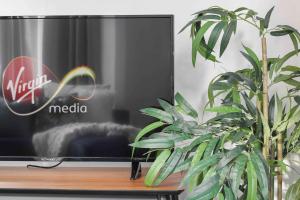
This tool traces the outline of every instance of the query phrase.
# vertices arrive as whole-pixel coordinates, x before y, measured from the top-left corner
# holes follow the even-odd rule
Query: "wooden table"
[[[146,187],[143,182],[145,178],[142,178],[135,180],[130,180],[130,168],[126,168],[88,167],[84,168],[72,167],[61,167],[50,169],[29,168],[23,167],[0,167],[0,193],[16,193],[39,194],[45,194],[96,195],[115,195],[119,196],[123,195],[130,196],[154,196],[158,199],[165,197],[168,199],[177,200],[179,194],[183,191],[177,188],[183,175],[178,173],[171,176],[158,187]],[[143,169],[143,177],[147,170]]]

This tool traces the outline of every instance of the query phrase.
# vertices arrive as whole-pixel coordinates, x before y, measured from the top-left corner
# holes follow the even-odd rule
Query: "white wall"
[[[280,24],[288,24],[300,29],[299,15],[299,8],[300,4],[299,0],[214,0],[141,0],[44,0],[0,0],[0,15],[107,15],[152,14],[174,14],[175,18],[175,91],[179,91],[187,97],[195,107],[201,110],[207,101],[207,95],[206,95],[208,83],[217,73],[233,70],[242,67],[247,66],[248,63],[241,57],[239,51],[241,48],[241,40],[246,45],[260,52],[260,42],[257,34],[253,32],[253,29],[240,24],[238,26],[238,33],[233,39],[227,51],[221,60],[221,64],[214,64],[203,61],[203,59],[198,59],[197,67],[193,68],[191,62],[191,44],[188,31],[178,35],[177,34],[181,27],[191,18],[191,14],[197,11],[213,5],[217,5],[232,9],[243,6],[249,7],[258,11],[263,17],[268,9],[274,5],[276,6],[272,17],[271,25]],[[269,53],[270,56],[277,56],[287,51],[291,46],[291,42],[286,39],[273,39],[268,39],[270,48]]]

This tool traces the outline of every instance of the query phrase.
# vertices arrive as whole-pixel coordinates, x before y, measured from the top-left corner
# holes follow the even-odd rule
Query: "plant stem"
[[[269,83],[268,72],[267,53],[267,44],[266,39],[264,36],[261,39],[262,53],[262,68],[263,66],[262,73],[263,84],[262,97],[262,105],[263,115],[265,119],[266,122],[270,121],[268,119],[269,113],[268,111],[269,107],[268,88],[268,81]],[[270,135],[264,132],[264,136],[263,154],[266,160],[270,160]],[[274,198],[274,183],[273,185],[274,180],[270,172],[269,183],[270,181],[269,188],[269,200],[273,200]]]
[[[259,26],[256,24],[242,17],[238,16],[237,17],[237,18],[248,23],[253,26],[259,30],[260,30]]]
[[[262,52],[262,56],[263,72],[262,76],[263,82],[263,89],[262,93],[263,95],[262,104],[263,114],[266,121],[268,122],[268,105],[269,101],[268,96],[268,74],[267,55],[267,49],[266,38],[264,37],[261,38]],[[264,141],[263,154],[265,158],[265,159],[269,159],[269,153],[270,147],[269,142],[270,136],[264,133]]]
[[[268,178],[269,178],[269,200],[274,200],[274,177],[271,173],[275,171],[275,169],[273,165],[270,165],[269,170],[269,174],[270,174]],[[270,144],[270,160],[275,160],[274,146],[271,141]]]
[[[277,198],[278,200],[282,200],[282,184],[283,180],[282,176],[282,172],[281,168],[278,167],[277,184],[278,188],[277,189]],[[277,140],[277,157],[278,161],[282,161],[283,159],[283,153],[282,138],[282,134],[280,133],[279,132],[279,136]]]

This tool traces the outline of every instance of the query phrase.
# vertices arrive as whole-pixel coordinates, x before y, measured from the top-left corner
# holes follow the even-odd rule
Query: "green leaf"
[[[240,90],[239,92],[238,87],[233,87],[232,90],[233,103],[237,104],[241,104],[240,97]]]
[[[224,167],[242,153],[244,149],[244,146],[238,146],[233,149],[227,152],[219,162],[217,166],[217,169],[222,169]]]
[[[207,123],[213,123],[221,120],[228,119],[234,119],[241,118],[245,116],[244,114],[239,112],[234,112],[236,113],[229,113],[217,115],[217,116],[208,120]]]
[[[172,115],[174,115],[172,116],[176,119],[182,119],[183,117],[176,111],[175,107],[168,102],[164,100],[160,99],[158,99],[158,101],[161,107],[167,112]]]
[[[194,166],[199,162],[202,157],[205,150],[207,146],[207,143],[205,142],[203,143],[202,143],[198,146],[197,150],[196,150],[192,160],[191,166],[193,167]]]
[[[166,126],[163,130],[162,128],[162,132],[169,133],[176,133],[183,132],[184,121],[182,120],[176,120],[173,124]]]
[[[261,111],[259,111],[263,126],[264,137],[267,138],[269,138],[271,136],[271,132],[268,122],[264,116]]]
[[[263,199],[268,200],[268,176],[263,163],[260,159],[258,155],[257,156],[255,152],[251,152],[250,155],[250,157],[257,175],[258,181],[260,188],[261,194],[262,192]]]
[[[297,200],[300,196],[300,178],[298,181],[293,184],[289,187],[287,192],[286,195],[285,199],[288,200]]]
[[[286,30],[290,30],[296,33],[299,33],[298,30],[291,26],[287,25],[278,25],[279,28]]]
[[[213,14],[211,15],[203,15],[197,18],[197,19],[206,20],[221,20],[221,17],[218,15]]]
[[[295,75],[291,75],[279,74],[279,75],[275,77],[272,84],[278,83],[281,82],[286,81],[293,78],[294,76]]]
[[[232,190],[230,190],[232,189],[226,186],[224,186],[225,195],[225,199],[228,200],[235,200],[236,199],[234,195]]]
[[[180,135],[175,133],[173,134],[171,134],[163,132],[157,132],[152,134],[148,137],[146,138],[151,139],[158,139],[162,138],[165,139],[174,140],[176,142],[178,139],[179,141],[184,140]]]
[[[275,101],[276,107],[275,105],[275,110],[276,114],[275,112],[273,127],[277,127],[281,121],[282,120],[283,112],[283,107],[282,102],[279,98],[277,94],[275,94]]]
[[[214,62],[219,62],[216,58],[211,52],[208,48],[207,50],[203,45],[200,45],[198,51],[200,55],[206,59],[211,61]]]
[[[235,35],[237,28],[237,21],[238,21],[235,15],[233,15],[232,14],[231,19],[234,24],[233,25],[233,32]]]
[[[212,138],[212,135],[210,134],[207,134],[199,136],[191,142],[192,143],[182,149],[186,152],[191,151],[193,148],[203,142]]]
[[[235,12],[239,12],[247,10],[250,10],[248,8],[244,7],[239,7],[241,8],[237,8],[237,9],[233,11]]]
[[[267,175],[269,178],[269,166],[262,153],[261,149],[255,148],[253,148],[253,150],[260,159],[262,162],[264,166],[266,173],[267,171]]]
[[[154,122],[148,125],[138,132],[138,133],[135,139],[135,142],[139,141],[140,139],[148,133],[164,125],[166,123],[159,121],[155,122]]]
[[[188,170],[190,166],[192,161],[192,157],[188,158],[182,162],[178,163],[178,164],[175,168],[174,173],[176,173]]]
[[[210,106],[213,106],[214,102],[215,97],[214,99],[213,88],[213,82],[210,82],[209,86],[208,87],[208,99]]]
[[[297,115],[295,119],[295,112],[299,109],[298,108],[297,104],[296,106],[292,107],[285,116],[281,122],[276,128],[275,126],[272,128],[278,132],[282,132],[287,129],[288,125],[290,122],[291,118],[294,118],[292,121],[297,120]]]
[[[216,167],[217,166],[213,165],[209,167],[207,167],[207,169],[203,171],[203,172],[198,175],[199,177],[198,181],[198,185],[203,182],[205,181],[216,174]],[[221,178],[221,174],[219,172],[218,175],[220,175],[220,179]],[[193,179],[189,182],[192,183]],[[219,182],[221,182],[221,179],[220,180]],[[192,189],[194,189],[193,187]]]
[[[282,36],[287,35],[292,33],[292,31],[290,30],[279,30],[277,31],[272,31],[269,33],[273,36]]]
[[[207,146],[207,143],[203,143],[198,146],[197,150],[196,150],[191,163],[191,167],[193,167],[200,161]],[[190,187],[191,189],[195,187],[198,183],[199,176],[200,174],[196,175],[195,176],[195,177],[191,179],[190,183]]]
[[[140,110],[143,114],[154,117],[155,118],[160,119],[162,121],[166,122],[170,124],[173,123],[173,119],[171,115],[168,113],[162,110],[155,108],[145,108]]]
[[[257,88],[254,82],[252,81],[254,80],[249,79],[249,78],[241,76],[243,78],[244,82],[248,87],[249,85],[249,87],[252,91],[253,92],[255,93],[257,89]]]
[[[257,176],[255,170],[255,169],[251,160],[248,160],[247,165],[247,178],[248,182],[247,187],[247,200],[253,200],[257,199]]]
[[[232,184],[232,190],[235,195],[236,199],[238,197],[239,187],[241,183],[241,179],[242,175],[244,172],[247,160],[248,160],[247,156],[246,156],[242,154],[237,157],[237,158],[234,162],[234,166],[232,168],[230,176],[231,176]]]
[[[261,75],[261,70],[259,66],[257,64],[254,58],[253,58],[249,55],[241,51],[241,54],[250,62],[253,67],[254,67],[256,76],[256,80],[260,80],[259,79]]]
[[[196,62],[196,57],[200,44],[201,41],[204,36],[204,35],[209,28],[215,23],[211,21],[209,21],[205,23],[200,29],[197,33],[195,37],[192,42],[192,62],[194,67]]]
[[[227,72],[223,74],[222,74],[221,78],[225,79],[226,80],[237,80],[235,81],[239,82],[243,85],[249,86],[250,89],[254,92],[255,92],[257,88],[256,87],[253,81],[254,80],[252,80],[248,78],[244,75],[238,72]],[[223,87],[226,88],[227,86],[229,90],[230,89],[233,87],[228,84],[229,83],[224,83]],[[221,89],[223,89],[222,87]]]
[[[210,55],[214,48],[223,28],[227,25],[226,22],[222,21],[220,22],[215,26],[210,35],[208,42],[209,51],[206,53],[209,55],[205,55],[208,57]]]
[[[256,107],[253,103],[249,98],[246,93],[243,92],[241,93],[244,100],[247,108],[252,117],[256,116]]]
[[[202,15],[200,16],[199,16],[196,18],[188,22],[178,33],[179,33],[183,32],[186,28],[195,23],[202,22],[200,21],[207,20],[220,20],[220,16],[216,15]]]
[[[184,98],[180,93],[176,93],[175,97],[175,101],[179,104],[178,105],[184,113],[194,118],[197,118],[198,116],[198,114],[196,110],[194,109],[193,108]]]
[[[212,107],[214,103],[214,100],[215,98],[228,90],[232,89],[231,88],[231,86],[229,84],[220,82],[215,80],[215,79],[219,77],[218,75],[217,77],[216,77],[209,83],[208,90],[207,94],[208,94],[209,105]],[[215,95],[214,96],[214,91],[220,91]]]
[[[260,117],[260,115],[256,115],[256,123],[257,121],[256,126],[255,135],[260,136],[264,135],[263,134],[263,128],[262,121]],[[258,144],[259,146],[261,145],[259,144]]]
[[[158,101],[160,105],[166,112],[170,112],[172,110],[173,106],[168,102],[162,99],[158,99]]]
[[[300,41],[300,34],[297,29],[294,28],[288,25],[279,25],[278,27],[284,30],[289,30],[293,33],[294,33],[298,40]]]
[[[223,82],[222,82],[218,80],[216,81],[211,85],[213,90],[220,91],[228,91],[232,88],[230,84]]]
[[[204,155],[205,158],[210,156],[213,155],[214,152],[217,145],[219,141],[219,138],[217,137],[213,138],[209,141],[209,142],[206,148]]]
[[[288,59],[297,54],[300,52],[300,50],[295,50],[293,51],[292,51],[288,53],[278,60],[278,61],[275,65],[275,67],[276,73]]]
[[[129,145],[136,148],[152,148],[150,149],[157,148],[157,149],[172,148],[174,145],[174,141],[167,139],[144,139],[146,140],[142,140],[131,144]]]
[[[181,158],[181,157],[183,153],[181,149],[178,148],[174,150],[174,151],[165,163],[161,170],[160,169],[160,173],[154,182],[154,185],[158,185],[163,181],[171,174],[172,174],[175,169],[176,166]]]
[[[273,122],[274,124],[275,109],[275,98],[274,94],[271,98],[270,102],[269,100],[268,111],[269,109],[268,114],[268,118],[270,126],[272,126]]]
[[[276,64],[280,59],[278,58],[269,58],[268,61],[269,74],[269,78],[272,79],[274,73],[276,69],[275,70]]]
[[[283,81],[285,82],[285,83],[289,85],[293,86],[297,88],[300,88],[300,82],[295,80],[296,79],[288,79]]]
[[[251,49],[244,45],[243,46],[243,47],[246,51],[249,56],[254,60],[257,66],[260,66],[260,61],[255,52]]]
[[[289,128],[293,125],[299,122],[300,122],[300,110],[299,110],[296,112],[289,118],[288,123],[286,128],[288,129]]]
[[[265,25],[265,20],[263,18],[259,18],[259,28],[260,32],[259,30],[260,36],[263,34],[265,27],[264,29]]]
[[[290,110],[288,114],[286,114],[286,115],[282,122],[278,127],[274,127],[278,132],[282,132],[286,130],[287,129],[288,129],[296,123],[298,123],[300,118],[300,110],[298,110],[298,106],[296,105],[295,107]]]
[[[214,107],[205,109],[205,111],[211,112],[224,113],[230,113],[237,112],[241,112],[241,109],[236,107],[230,106],[218,106]]]
[[[225,179],[227,184],[228,173],[229,175],[230,169],[232,166],[231,164],[229,165],[225,167],[220,170],[216,171],[216,166],[214,166],[210,167],[208,171],[205,174],[204,180],[202,181],[209,179],[207,178],[214,176],[212,175],[218,174],[220,176],[219,183],[220,185],[224,184]]]
[[[285,67],[283,67],[281,71],[285,71],[296,72],[300,72],[300,67],[295,66],[291,66],[289,65]]]
[[[289,35],[292,42],[295,50],[298,50],[298,42],[296,36],[295,37],[294,33],[290,33]]]
[[[219,7],[210,7],[210,8],[203,10],[193,13],[193,15],[205,14],[208,13],[215,14],[223,16],[227,15],[227,11]]]
[[[291,146],[295,146],[298,141],[299,141],[300,135],[300,126],[298,126],[298,127],[293,130],[295,131],[292,131],[291,136],[288,138],[288,142],[286,148],[289,153]]]
[[[135,142],[139,141],[140,139],[148,133],[164,125],[164,123],[160,121],[156,122],[155,122],[148,125],[138,132],[138,133],[134,141]],[[135,149],[136,148],[133,148],[132,153],[132,157],[133,157]]]
[[[214,175],[202,183],[197,187],[187,196],[187,200],[210,200],[214,198],[218,193],[220,189],[219,180],[219,175]]]
[[[220,52],[220,57],[222,56],[227,47],[230,40],[231,36],[234,32],[236,25],[236,21],[231,21],[226,27],[221,41]]]
[[[300,105],[300,96],[295,96],[294,99],[297,104]]]
[[[246,18],[244,19],[253,18],[256,14],[257,16],[257,12],[254,11],[250,9],[248,9],[248,11],[246,15]]]
[[[220,191],[217,196],[218,196],[218,200],[225,200],[224,196]]]
[[[267,13],[264,19],[264,28],[268,28],[271,15],[274,8],[274,5]]]
[[[152,186],[160,170],[170,155],[171,153],[171,151],[167,149],[165,150],[163,150],[155,160],[151,166],[145,177],[145,178],[144,182],[146,186]]]
[[[183,179],[181,183],[181,185],[186,185],[192,180],[195,175],[199,174],[205,170],[206,168],[216,164],[221,158],[223,156],[220,154],[215,154],[213,155],[203,159],[199,162],[193,167],[191,167]]]

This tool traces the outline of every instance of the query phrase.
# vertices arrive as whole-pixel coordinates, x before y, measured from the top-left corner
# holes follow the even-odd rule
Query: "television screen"
[[[173,98],[173,17],[168,15],[159,15],[145,16],[64,16],[32,17],[0,17],[0,61],[1,79],[0,114],[0,158],[19,158],[23,159],[32,158],[54,158],[58,157],[73,158],[98,158],[118,160],[129,159],[131,155],[131,149],[128,145],[133,141],[138,131],[154,119],[143,115],[138,110],[151,106],[157,106],[157,97],[172,102]],[[143,152],[138,152],[135,157],[143,159]]]

